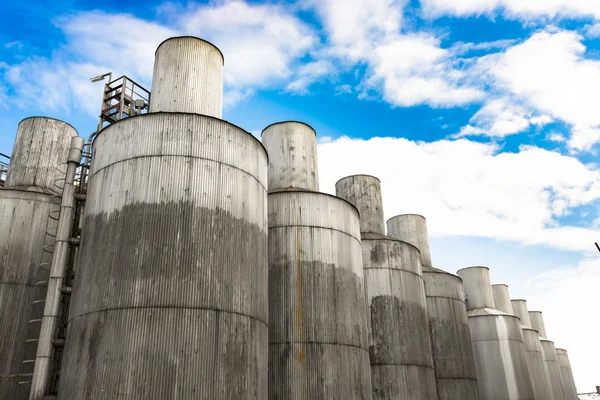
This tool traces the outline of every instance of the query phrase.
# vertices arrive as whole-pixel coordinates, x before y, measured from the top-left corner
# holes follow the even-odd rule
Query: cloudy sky
[[[112,71],[114,76],[125,74],[150,88],[155,47],[165,38],[182,34],[200,36],[216,44],[225,55],[225,118],[255,134],[271,123],[291,119],[305,121],[316,129],[319,139],[319,159],[322,191],[333,192],[335,180],[350,174],[367,173],[382,179],[386,217],[404,213],[419,213],[427,217],[434,265],[453,272],[468,265],[490,266],[493,282],[509,284],[514,298],[527,298],[531,309],[544,311],[549,338],[569,351],[579,391],[591,391],[600,384],[598,339],[600,332],[600,256],[593,243],[600,240],[600,162],[600,0],[304,0],[297,2],[219,1],[200,3],[61,0],[52,2],[6,1],[0,7],[4,19],[0,29],[0,152],[10,154],[18,121],[32,115],[52,116],[72,123],[85,138],[95,129],[101,101],[101,84],[88,81],[91,76]]]

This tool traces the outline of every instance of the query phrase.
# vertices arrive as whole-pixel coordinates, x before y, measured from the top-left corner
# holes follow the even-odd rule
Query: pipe
[[[77,169],[80,165],[82,149],[84,144],[84,139],[78,136],[72,138],[67,161],[67,167],[56,236],[55,246],[48,283],[48,288],[44,312],[41,325],[31,389],[29,399],[34,400],[40,399],[46,394],[49,384],[53,351],[53,343],[56,338],[63,284],[65,279],[76,204],[75,197],[75,187],[74,182]]]

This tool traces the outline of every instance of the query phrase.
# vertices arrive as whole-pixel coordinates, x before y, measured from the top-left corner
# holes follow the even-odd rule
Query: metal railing
[[[149,110],[150,92],[133,80],[124,75],[105,84],[99,125],[98,126],[98,131],[102,129],[107,124],[111,124],[121,119],[128,117],[145,113]]]
[[[10,160],[9,156],[2,153],[0,153],[0,187],[3,187],[6,180],[6,177]]]

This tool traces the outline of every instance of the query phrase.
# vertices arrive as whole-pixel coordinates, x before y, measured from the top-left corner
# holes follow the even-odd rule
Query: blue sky
[[[530,307],[545,311],[550,338],[569,351],[580,390],[590,391],[599,383],[594,364],[599,356],[593,332],[600,330],[598,319],[600,264],[593,242],[600,241],[600,172],[597,153],[600,147],[600,2],[581,0],[346,0],[269,1],[157,2],[77,1],[3,2],[0,9],[5,18],[0,30],[0,152],[10,154],[18,122],[29,115],[44,115],[62,119],[74,125],[85,138],[96,128],[101,86],[88,78],[111,70],[115,76],[126,74],[150,89],[154,50],[167,37],[185,34],[210,39],[225,55],[224,118],[256,134],[273,122],[292,119],[307,122],[318,131],[321,190],[333,193],[335,181],[348,174],[369,173],[382,179],[386,217],[401,213],[419,213],[427,216],[434,265],[453,272],[468,265],[489,265],[494,282],[510,284],[513,296],[529,299]]]

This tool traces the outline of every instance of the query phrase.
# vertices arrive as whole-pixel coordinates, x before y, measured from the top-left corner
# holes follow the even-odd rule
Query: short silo
[[[470,333],[467,318],[462,281],[459,277],[432,266],[426,222],[423,216],[415,214],[404,214],[392,218],[387,222],[388,234],[392,237],[411,243],[420,250],[423,270],[429,327],[438,396],[439,400],[452,400],[456,399],[475,400],[479,399]]]
[[[208,42],[193,37],[169,38],[157,50],[150,110],[155,112],[123,119],[103,129],[95,138],[81,241],[80,258],[72,296],[64,357],[59,389],[59,399],[265,399],[267,395],[268,308],[267,299],[267,154],[260,142],[247,131],[211,115],[220,115],[222,85],[215,77],[222,76],[223,63],[218,49]]]
[[[557,352],[553,341],[547,339],[545,326],[543,318],[542,312],[538,311],[529,311],[529,315],[532,327],[534,330],[538,331],[545,361],[549,375],[552,388],[553,400],[567,400],[567,398],[561,374]]]
[[[56,230],[56,221],[60,199],[53,199],[53,193],[60,193],[71,138],[77,135],[76,129],[64,122],[47,117],[33,117],[22,120],[19,124],[5,187],[0,190],[0,322],[0,376],[0,398],[19,400],[28,398],[30,385],[18,383],[30,381],[38,338],[51,256]]]
[[[268,208],[269,238],[269,398],[273,400],[286,400],[372,399],[367,340],[367,324],[363,280],[359,219],[357,209],[344,199],[318,192],[316,164],[316,151],[316,138],[314,130],[303,123],[284,122],[268,126],[262,133],[262,140],[269,154],[275,155],[269,161],[269,182],[276,182],[270,187]]]
[[[367,317],[369,329],[369,347],[373,393],[373,399],[389,400],[394,399],[421,400],[433,400],[437,398],[424,286],[421,267],[421,254],[415,246],[406,242],[385,236],[385,229],[380,181],[375,177],[367,175],[354,175],[343,178],[336,183],[336,194],[356,206],[360,214],[365,292],[367,301]]]
[[[558,363],[560,368],[562,381],[566,400],[577,400],[578,398],[577,391],[567,350],[558,348],[556,348],[558,359]]]
[[[463,280],[469,324],[480,398],[484,400],[534,400],[533,391],[528,369],[526,353],[520,319],[496,309],[490,280],[489,269],[485,267],[471,267],[459,270],[458,274]]]
[[[515,315],[513,311],[509,290],[508,286],[504,284],[492,284],[492,289],[495,306],[495,308],[501,311],[511,315]]]

